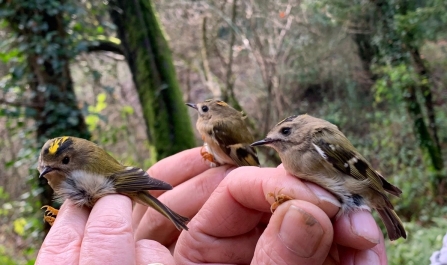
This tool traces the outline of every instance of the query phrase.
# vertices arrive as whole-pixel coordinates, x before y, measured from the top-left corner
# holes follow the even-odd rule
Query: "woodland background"
[[[0,0],[0,264],[32,264],[47,228],[43,224],[40,206],[51,203],[51,191],[45,182],[39,182],[36,169],[38,150],[47,139],[64,134],[88,138],[103,146],[122,162],[147,168],[156,161],[184,149],[202,144],[194,128],[196,113],[186,108],[184,102],[197,102],[210,98],[220,98],[246,113],[256,139],[261,139],[276,122],[292,114],[306,113],[326,119],[338,125],[353,143],[369,161],[403,191],[403,196],[393,202],[408,231],[408,240],[387,241],[390,264],[427,264],[431,253],[441,247],[442,236],[447,232],[447,172],[446,168],[447,126],[447,2],[443,0],[289,0],[274,1],[253,0],[102,0]],[[279,162],[274,153],[261,147],[261,161],[264,166],[274,166]]]

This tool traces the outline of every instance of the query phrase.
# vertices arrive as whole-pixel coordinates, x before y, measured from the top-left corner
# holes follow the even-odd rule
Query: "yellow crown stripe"
[[[220,105],[225,107],[229,105],[225,102],[223,101],[222,101],[218,101],[216,102],[219,106]]]
[[[285,122],[287,122],[291,121],[299,115],[293,115],[291,116],[290,116],[284,119],[279,122],[278,122],[276,126],[277,126]]]
[[[54,155],[60,147],[68,138],[69,137],[61,137],[56,139],[55,139],[51,144],[48,150],[50,155],[51,154]]]

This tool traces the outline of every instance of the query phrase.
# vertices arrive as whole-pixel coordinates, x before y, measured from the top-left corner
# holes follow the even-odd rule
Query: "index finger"
[[[66,200],[63,204],[51,229],[45,239],[39,251],[36,264],[79,264],[79,259],[81,243],[84,235],[84,228],[88,218],[89,213],[88,209],[75,206],[70,200]]]
[[[189,149],[163,159],[159,161],[150,168],[149,167],[148,173],[151,177],[159,179],[167,182],[173,186],[175,186],[201,173],[210,168],[209,164],[206,163],[200,154],[201,147]]]
[[[265,226],[264,219],[270,215],[270,204],[266,198],[266,194],[270,192],[284,193],[295,199],[309,202],[317,206],[328,216],[335,215],[339,207],[334,205],[330,206],[325,204],[308,186],[295,177],[288,174],[283,168],[240,167],[230,172],[214,191],[204,205],[188,225],[190,229],[188,233],[182,233],[179,238],[176,249],[176,257],[182,264],[191,261],[198,263],[208,262],[221,263],[223,259],[228,263],[247,263],[253,256],[253,252],[260,236]]]
[[[148,169],[149,176],[162,180],[174,186],[176,186],[200,174],[211,167],[205,163],[204,160],[200,154],[200,147],[199,147],[186,150],[161,160]],[[134,222],[134,228],[136,229],[140,221],[143,217],[147,210],[147,206],[140,204],[136,204],[132,215]],[[151,191],[151,194],[157,197],[165,191]]]
[[[324,211],[329,217],[333,217],[338,211],[339,207],[329,202],[325,198],[332,195],[328,194],[321,195],[324,191],[319,194],[315,193],[313,185],[309,186],[296,177],[289,174],[282,168],[268,168],[246,167],[241,167],[234,170],[226,177],[216,191],[217,197],[212,196],[209,200],[211,204],[215,198],[222,201],[234,201],[235,205],[231,205],[232,203],[225,203],[220,210],[221,216],[228,216],[236,219],[240,218],[248,221],[247,216],[255,211],[263,214],[271,212],[270,205],[275,200],[268,195],[278,195],[283,194],[289,196],[294,199],[306,201],[316,205]],[[207,231],[217,236],[228,235],[228,229],[224,226],[217,226],[224,229],[220,231],[213,226]],[[240,223],[242,220],[221,220],[227,224]],[[238,226],[232,228],[239,229],[248,229],[248,227]],[[225,188],[226,192],[218,192],[219,188]],[[241,214],[236,214],[235,209],[241,210]],[[238,234],[241,231],[233,231]],[[318,196],[322,195],[323,199]]]
[[[195,224],[194,219],[200,220],[200,229],[206,234],[218,237],[225,237],[237,235],[249,231],[255,227],[266,213],[270,213],[270,204],[265,194],[272,193],[279,193],[288,195],[294,199],[303,200],[316,205],[320,208],[330,217],[334,216],[338,210],[338,206],[331,204],[324,200],[320,199],[316,193],[299,179],[287,173],[284,169],[276,168],[240,167],[231,172],[220,184],[205,204],[197,216],[191,221],[190,225]],[[214,222],[204,221],[204,220],[211,220]],[[231,224],[238,224],[237,226]]]
[[[132,211],[132,200],[126,196],[118,194],[112,194],[101,198],[96,203],[91,212],[87,222],[81,247],[80,258],[79,264],[135,264],[135,244],[133,235],[131,215]]]

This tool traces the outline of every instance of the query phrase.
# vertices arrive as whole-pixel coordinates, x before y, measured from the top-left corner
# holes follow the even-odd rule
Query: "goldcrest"
[[[252,134],[248,130],[243,113],[236,110],[223,101],[211,99],[197,104],[189,103],[185,104],[199,111],[196,126],[204,141],[204,145],[201,152],[204,159],[210,161],[212,166],[216,166],[224,164],[228,164],[238,166],[259,166],[259,162],[256,151],[250,144],[254,141]]]
[[[48,140],[41,149],[38,165],[40,177],[45,177],[55,193],[55,199],[61,202],[68,199],[78,206],[93,207],[97,200],[106,195],[119,193],[127,196],[136,202],[153,208],[171,220],[178,230],[187,229],[186,223],[189,219],[174,212],[150,194],[147,190],[171,190],[172,186],[160,180],[152,178],[143,170],[137,167],[125,166],[120,163],[99,146],[90,141],[74,137],[64,136]],[[46,206],[45,220],[52,224],[58,211],[51,207]]]
[[[401,237],[406,238],[406,233],[401,221],[395,212],[394,208],[386,194],[386,192],[398,197],[402,192],[399,188],[389,183],[381,174],[374,170],[370,164],[354,147],[341,131],[330,122],[307,115],[292,116],[285,119],[274,126],[264,139],[253,143],[252,146],[258,146],[265,145],[273,148],[278,152],[286,171],[305,180],[313,182],[330,191],[340,201],[341,209],[338,216],[364,208],[368,209],[371,207],[377,210],[387,229],[390,240],[394,240]]]

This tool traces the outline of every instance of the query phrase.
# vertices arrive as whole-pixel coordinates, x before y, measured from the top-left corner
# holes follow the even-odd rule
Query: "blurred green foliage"
[[[101,93],[97,95],[96,104],[94,105],[88,106],[88,109],[89,113],[85,118],[87,124],[89,128],[89,131],[93,131],[98,128],[98,123],[100,119],[104,120],[107,118],[102,115],[101,114],[101,110],[102,111],[107,107],[106,98],[107,97],[105,93]]]
[[[46,0],[42,1],[28,0],[0,1],[0,22],[3,39],[0,45],[0,59],[9,70],[0,77],[0,117],[2,137],[0,141],[0,149],[7,151],[2,154],[4,164],[3,169],[9,173],[3,181],[7,189],[14,189],[13,199],[7,193],[2,199],[2,215],[3,219],[1,228],[2,242],[6,242],[0,255],[6,265],[14,260],[19,264],[32,263],[43,236],[42,204],[51,204],[51,190],[46,183],[37,178],[36,162],[41,145],[48,139],[56,136],[67,135],[89,138],[90,134],[85,128],[83,115],[97,115],[103,109],[99,104],[95,105],[96,109],[88,108],[84,114],[79,108],[68,65],[76,56],[97,44],[97,39],[104,39],[104,34],[110,29],[111,23],[98,24],[96,20],[108,12],[106,8],[92,8],[92,4],[73,1]],[[14,247],[11,242],[22,242]],[[48,196],[47,201],[41,200]],[[101,2],[99,6],[105,6]],[[90,9],[90,13],[85,12]]]
[[[2,228],[2,233],[3,237],[15,238],[15,240],[24,240],[23,246],[15,249],[15,251],[11,253],[11,246],[5,245],[0,245],[0,264],[34,264],[35,257],[39,244],[39,232],[41,225],[41,218],[37,219],[35,213],[36,212],[35,207],[27,197],[27,193],[25,194],[18,200],[11,201],[8,193],[4,191],[3,187],[0,187],[0,205],[3,205],[0,209],[0,218],[7,221],[1,226],[9,225],[10,227],[6,228]]]
[[[442,245],[442,240],[447,230],[447,220],[444,218],[433,218],[433,225],[429,227],[424,227],[416,223],[405,223],[405,228],[408,233],[408,239],[406,240],[400,239],[396,241],[392,242],[387,241],[388,259],[390,265],[399,265],[403,264],[408,265],[412,265],[429,264],[429,258],[433,252],[439,250]]]

